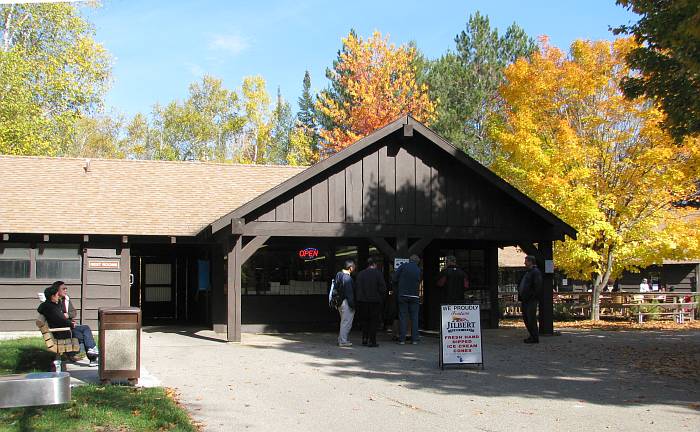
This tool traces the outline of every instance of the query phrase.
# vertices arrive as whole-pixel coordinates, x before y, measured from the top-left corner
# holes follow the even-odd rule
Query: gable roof
[[[0,171],[2,175],[2,186],[0,190],[0,233],[83,234],[194,236],[216,219],[302,171],[307,167],[156,161],[92,159],[86,171],[86,159],[68,158],[0,156]]]
[[[229,225],[233,219],[242,218],[272,200],[288,192],[292,189],[328,170],[387,136],[401,129],[406,125],[411,125],[414,131],[419,133],[438,148],[449,154],[470,170],[527,208],[548,223],[570,237],[576,238],[576,230],[513,186],[457,148],[411,116],[406,115],[390,123],[326,159],[312,166],[286,181],[278,185],[227,214],[211,224],[212,232],[216,232]]]

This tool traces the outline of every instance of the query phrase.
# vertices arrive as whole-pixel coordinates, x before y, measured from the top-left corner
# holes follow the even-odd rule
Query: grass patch
[[[86,385],[72,388],[72,399],[69,404],[46,407],[34,407],[7,409],[0,410],[0,432],[51,431],[104,432],[159,431],[197,432],[198,428],[191,420],[185,410],[178,405],[174,392],[163,388],[137,388],[121,386],[108,386]],[[0,341],[0,375],[49,370],[56,355],[46,350],[43,339],[38,337]]]
[[[69,430],[78,432],[87,431],[121,432],[130,431],[171,431],[194,432],[198,430],[192,423],[185,411],[181,409],[163,388],[136,388],[120,386],[108,386],[86,385],[72,389],[72,401],[66,405],[36,408],[37,407],[0,410],[0,431],[38,431],[54,431]]]
[[[49,371],[53,360],[55,359],[55,355],[47,350],[43,339],[39,337],[0,341],[0,375],[24,373],[36,371]]]

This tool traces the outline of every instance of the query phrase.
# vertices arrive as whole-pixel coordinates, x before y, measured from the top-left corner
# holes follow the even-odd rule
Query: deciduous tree
[[[429,97],[426,84],[417,84],[415,62],[417,52],[414,46],[407,45],[396,47],[377,31],[366,41],[351,32],[343,41],[343,46],[332,69],[327,71],[327,76],[331,82],[329,88],[320,93],[316,105],[316,109],[321,125],[320,136],[324,154],[336,152],[362,137],[387,124],[403,114],[409,113],[422,122],[428,123],[433,120],[435,108]]]
[[[93,39],[93,32],[90,26],[79,14],[76,5],[61,3],[57,4],[13,4],[0,6],[0,153],[26,155],[59,155],[66,152],[65,146],[74,130],[76,123],[80,118],[93,113],[100,107],[109,77],[111,60],[105,49]]]
[[[641,15],[637,24],[619,26],[614,32],[632,35],[639,44],[626,55],[628,66],[642,73],[638,75],[624,77],[622,83],[623,90],[628,97],[635,98],[643,95],[658,103],[666,113],[664,120],[665,126],[678,141],[688,135],[700,135],[700,3],[696,0],[618,0],[617,3]]]
[[[700,147],[697,140],[686,139],[678,145],[660,126],[664,115],[650,103],[626,99],[619,88],[620,79],[631,74],[623,59],[637,45],[630,39],[619,39],[612,43],[577,41],[572,44],[569,56],[544,42],[530,60],[520,59],[506,69],[506,84],[500,89],[505,105],[503,120],[493,125],[493,135],[501,154],[493,166],[499,174],[578,230],[578,238],[556,243],[555,264],[573,278],[590,278],[594,282],[592,318],[598,319],[598,295],[610,278],[615,278],[624,270],[634,270],[669,259],[683,259],[700,256],[700,225],[686,218],[685,211],[674,207],[672,203],[689,195],[694,189],[700,163]]]

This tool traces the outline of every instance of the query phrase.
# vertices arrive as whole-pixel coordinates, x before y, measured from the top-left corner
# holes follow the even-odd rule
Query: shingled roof
[[[306,168],[274,165],[252,165],[185,162],[31,157],[0,156],[0,233],[87,234],[194,236],[215,220],[304,170]]]

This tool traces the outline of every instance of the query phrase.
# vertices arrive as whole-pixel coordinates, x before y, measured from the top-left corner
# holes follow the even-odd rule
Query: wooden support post
[[[542,261],[538,258],[538,266],[542,272],[543,280],[543,291],[539,306],[539,333],[545,335],[551,335],[554,333],[553,324],[553,299],[554,277],[553,273],[546,273],[545,262],[553,260],[553,248],[552,241],[543,241],[539,243],[538,248]]]
[[[409,257],[408,252],[408,238],[406,237],[397,237],[396,240],[396,252],[398,257],[402,257],[407,258]]]
[[[356,271],[360,272],[359,271],[363,269],[367,266],[367,260],[369,256],[369,243],[366,241],[362,241],[358,248],[358,261],[356,264]]]
[[[120,307],[130,307],[130,290],[131,286],[130,281],[130,276],[131,272],[130,267],[131,262],[130,255],[130,247],[122,247],[120,255]]]
[[[211,308],[210,312],[213,329],[216,333],[226,333],[226,314],[224,305],[226,304],[224,291],[225,277],[225,265],[224,254],[227,252],[224,245],[218,243],[211,247],[211,274],[212,284],[210,304]]]
[[[371,243],[391,261],[396,257],[396,250],[390,246],[388,242],[382,237],[370,237]]]
[[[231,342],[241,342],[241,279],[242,253],[242,236],[234,236],[230,245],[228,253],[227,266],[228,293],[227,300],[227,340]]]
[[[489,323],[491,328],[498,328],[500,315],[500,310],[498,292],[498,247],[494,246],[491,246],[486,249],[487,280],[489,289],[490,309]]]
[[[420,255],[426,247],[434,239],[431,237],[423,237],[410,246],[408,250],[408,255],[410,255],[415,254]]]

